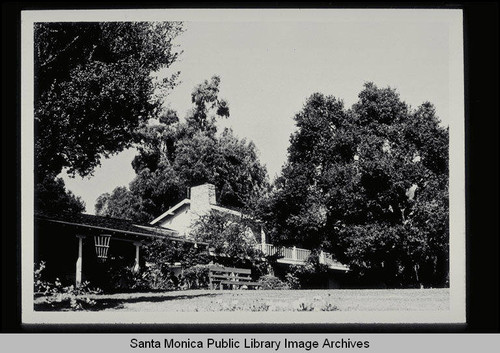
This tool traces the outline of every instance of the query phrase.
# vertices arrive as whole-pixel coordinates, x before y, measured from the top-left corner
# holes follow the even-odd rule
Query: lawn
[[[449,309],[449,289],[387,289],[383,290],[223,290],[193,290],[156,293],[134,293],[103,295],[88,295],[96,304],[89,310],[135,312],[207,312],[230,311],[376,311],[440,311]],[[35,298],[35,310],[65,310],[69,305],[47,304],[47,297]]]

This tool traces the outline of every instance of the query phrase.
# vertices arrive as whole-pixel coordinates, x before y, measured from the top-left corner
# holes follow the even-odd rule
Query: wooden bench
[[[224,289],[224,286],[234,289],[239,289],[245,286],[248,288],[257,288],[262,285],[258,282],[253,282],[251,276],[251,270],[249,269],[226,267],[214,266],[210,268],[209,275],[209,289]]]

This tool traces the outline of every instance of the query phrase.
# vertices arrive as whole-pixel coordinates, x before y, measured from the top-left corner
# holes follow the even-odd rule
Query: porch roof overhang
[[[83,233],[104,233],[114,235],[113,239],[131,242],[139,242],[157,239],[167,239],[174,242],[183,242],[208,246],[208,243],[204,242],[199,242],[191,239],[187,239],[176,235],[176,231],[163,228],[138,225],[132,223],[125,220],[112,219],[116,222],[122,223],[122,226],[109,226],[98,224],[91,224],[91,222],[72,220],[68,220],[51,218],[52,217],[35,216],[35,221],[40,222],[47,222],[73,228],[77,231]],[[83,215],[87,218],[90,216],[98,219],[103,217],[88,215]]]

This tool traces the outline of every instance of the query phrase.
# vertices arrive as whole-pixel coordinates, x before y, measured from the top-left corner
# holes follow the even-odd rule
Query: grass
[[[449,309],[449,289],[386,289],[384,290],[239,290],[197,290],[177,291],[158,293],[131,293],[104,295],[87,295],[97,303],[89,310],[106,311],[145,312],[207,312],[230,311],[436,311]],[[62,304],[58,306],[57,302],[49,304],[46,297],[35,298],[35,310],[67,310]]]

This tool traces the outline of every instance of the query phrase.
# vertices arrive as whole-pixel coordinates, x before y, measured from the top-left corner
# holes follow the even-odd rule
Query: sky
[[[260,160],[266,167],[272,181],[286,161],[290,135],[295,130],[293,116],[299,112],[309,96],[316,92],[332,95],[343,100],[345,107],[351,107],[366,82],[373,82],[380,87],[390,86],[398,91],[402,100],[414,108],[426,101],[432,102],[443,125],[448,125],[453,111],[451,96],[452,90],[453,56],[456,52],[452,44],[447,13],[429,10],[423,11],[348,13],[328,12],[315,16],[300,17],[300,13],[290,16],[254,16],[250,18],[215,16],[199,16],[184,22],[185,31],[175,42],[183,52],[176,63],[167,72],[180,71],[179,83],[165,100],[165,105],[176,110],[181,118],[191,106],[191,92],[196,85],[217,74],[221,79],[220,96],[229,103],[230,117],[221,123],[221,127],[231,127],[238,137],[253,141],[259,151]],[[95,200],[100,194],[111,191],[118,186],[127,186],[135,175],[130,163],[135,155],[135,150],[127,150],[108,159],[102,160],[102,164],[90,178],[71,178],[63,174],[67,189],[84,200],[87,213],[94,213]]]

